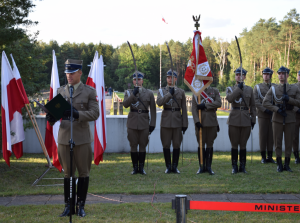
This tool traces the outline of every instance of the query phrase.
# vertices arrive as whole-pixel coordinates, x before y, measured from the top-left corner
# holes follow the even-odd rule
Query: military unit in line
[[[298,74],[298,83],[291,85],[287,83],[289,69],[282,66],[277,72],[280,84],[276,85],[270,82],[274,71],[267,67],[262,71],[263,83],[256,85],[253,89],[243,83],[246,78],[247,70],[239,68],[234,71],[236,84],[226,89],[226,99],[233,106],[227,121],[228,127],[228,133],[231,145],[232,175],[239,172],[246,173],[246,144],[256,123],[256,116],[258,116],[259,132],[259,141],[262,164],[271,163],[277,164],[277,172],[292,171],[289,166],[292,148],[295,156],[295,163],[300,164],[299,153],[300,102],[300,70]],[[185,91],[172,84],[172,73],[171,68],[167,73],[167,86],[158,90],[156,104],[163,108],[160,129],[160,134],[166,167],[165,173],[181,173],[177,168],[183,135],[187,129],[188,125]],[[153,93],[149,90],[144,89],[142,85],[144,74],[138,71],[138,86],[125,92],[124,107],[130,107],[127,124],[128,132],[128,139],[130,143],[133,168],[132,174],[145,174],[144,163],[149,136],[155,127],[156,114]],[[215,88],[209,87],[204,90],[205,98],[201,95],[200,101],[194,94],[192,101],[192,111],[196,138],[199,145],[199,132],[202,128],[202,148],[203,165],[200,164],[200,147],[198,147],[198,158],[200,167],[196,174],[207,172],[211,175],[215,175],[212,169],[213,147],[214,142],[220,129],[218,124],[216,112],[221,106],[220,92]],[[285,139],[285,155],[284,164],[282,164],[282,146],[283,132]],[[177,72],[173,71],[174,82],[177,80]],[[172,161],[170,150],[171,142],[173,147],[173,154]],[[273,158],[273,149],[275,145],[276,162]],[[137,74],[133,73],[133,84]],[[201,123],[198,113],[201,109]],[[149,119],[149,107],[151,116]],[[137,148],[139,143],[139,153]]]
[[[300,70],[298,74],[298,83],[293,85],[286,83],[290,71],[282,66],[278,71],[279,85],[271,84],[270,82],[273,72],[270,68],[263,69],[263,75],[264,83],[256,85],[254,89],[244,84],[247,71],[239,68],[235,70],[236,85],[227,88],[226,98],[232,105],[232,109],[228,119],[228,133],[231,143],[232,174],[240,172],[246,173],[246,144],[256,121],[256,113],[258,117],[259,127],[260,150],[262,158],[261,163],[276,163],[273,159],[273,145],[275,144],[277,167],[277,172],[292,171],[289,165],[293,146],[296,164],[300,164],[299,155],[300,97]],[[60,217],[76,214],[81,217],[87,216],[84,209],[89,183],[89,176],[92,160],[92,152],[91,143],[93,139],[88,122],[96,120],[99,116],[99,103],[97,99],[97,94],[95,89],[82,83],[80,79],[82,74],[82,61],[68,59],[65,63],[65,71],[69,84],[60,87],[57,92],[70,102],[70,88],[74,89],[73,102],[73,129],[76,146],[74,150],[72,173],[72,202],[70,202],[70,151],[69,147],[71,110],[65,110],[60,126],[58,137],[58,157],[64,171],[64,193],[65,207]],[[177,79],[177,72],[170,69],[167,73],[167,86],[159,89],[156,102],[158,106],[163,108],[160,127],[160,134],[166,167],[165,174],[181,172],[177,169],[183,135],[188,127],[188,120],[185,91],[174,85]],[[144,167],[147,147],[150,135],[155,128],[156,118],[156,107],[153,92],[142,87],[144,74],[138,71],[133,74],[134,89],[125,91],[124,107],[130,107],[127,123],[128,139],[130,143],[133,168],[132,174],[146,174]],[[207,172],[211,175],[215,174],[212,169],[213,145],[219,131],[219,127],[216,112],[221,105],[220,93],[216,88],[208,87],[199,98],[193,95],[192,104],[192,111],[195,128],[195,136],[200,146],[199,132],[202,128],[202,150],[203,164],[200,163],[200,148],[198,148],[199,169],[196,174]],[[283,132],[285,137],[285,155],[284,166],[282,162],[282,146]],[[46,119],[52,126],[57,121],[51,114],[47,114]],[[79,173],[77,190],[76,192],[76,181],[74,173],[77,168]],[[239,159],[241,164],[238,169],[238,147],[240,147]],[[171,160],[171,143],[173,147],[173,156]],[[201,109],[201,120],[198,114]],[[77,200],[74,198],[77,191]]]

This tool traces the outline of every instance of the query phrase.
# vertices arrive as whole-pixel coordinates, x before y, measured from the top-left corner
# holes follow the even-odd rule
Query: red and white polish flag
[[[187,84],[187,85],[196,96],[200,95],[200,93],[203,98],[207,98],[207,96],[203,91],[212,83],[213,79],[210,67],[207,60],[204,49],[202,45],[201,32],[197,31],[194,31],[193,46],[193,50],[189,59],[184,79],[185,84]]]
[[[164,18],[165,17],[162,17],[162,21],[167,24],[168,24]]]
[[[48,121],[47,122],[45,138],[45,144],[48,154],[51,159],[52,156],[53,160],[53,166],[54,166],[61,172],[62,168],[60,163],[58,159],[58,155],[57,151],[58,145],[57,141],[58,139],[58,133],[60,125],[60,121],[58,121],[52,126],[50,125]],[[50,91],[50,93],[49,100],[52,100],[57,94],[57,90],[60,86],[59,79],[57,64],[56,55],[55,57],[55,52],[53,49],[53,62],[51,74]]]
[[[98,60],[98,52],[96,51],[93,61],[86,84],[90,86],[95,88],[96,90],[99,102],[99,108],[100,114],[99,118],[95,121],[94,138],[94,162],[97,166],[101,160],[102,162],[103,160],[103,154],[106,148],[106,119],[105,94],[104,71],[104,66],[102,54]]]
[[[25,100],[23,95],[18,85],[6,55],[4,51],[2,52],[1,71],[1,103],[2,125],[2,145],[3,157],[9,167],[10,165],[10,157],[13,151],[17,158],[19,158],[23,155],[22,142],[25,139],[23,125],[22,114],[21,110],[25,105]]]
[[[15,135],[11,137],[12,143],[12,149],[17,158],[21,157],[23,154],[23,145],[22,141],[26,140],[25,139],[25,135],[23,125],[23,120],[21,114],[16,113],[14,114],[18,114],[17,117],[12,120],[11,125],[11,131],[16,133],[15,134]],[[20,74],[13,57],[11,53],[10,55],[12,59],[13,67],[13,75],[16,80],[19,89],[22,94],[24,100],[24,104],[29,104],[29,101],[25,90],[22,82]]]

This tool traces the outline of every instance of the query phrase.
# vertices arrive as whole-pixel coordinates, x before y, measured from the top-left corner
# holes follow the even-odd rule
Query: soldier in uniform
[[[188,125],[188,118],[187,113],[185,92],[181,89],[176,86],[172,87],[172,73],[171,68],[167,73],[167,86],[163,88],[159,89],[156,102],[158,106],[163,106],[163,109],[161,119],[161,124],[160,135],[162,144],[166,167],[165,173],[181,173],[177,170],[180,152],[180,145],[182,141],[182,133],[184,134],[187,129]],[[173,154],[172,165],[171,160],[170,148],[172,142],[173,148]],[[177,72],[173,70],[174,84],[177,79]]]
[[[257,111],[258,120],[259,128],[259,140],[261,156],[262,157],[261,162],[262,164],[269,163],[276,163],[273,159],[272,157],[273,153],[273,146],[274,142],[273,141],[272,120],[272,116],[273,112],[266,108],[262,106],[262,103],[266,94],[271,87],[271,86],[275,86],[275,84],[271,84],[271,80],[273,72],[269,67],[267,67],[262,71],[264,83],[258,84],[254,87],[254,91],[255,103]],[[267,159],[266,156],[266,150],[267,152]]]
[[[273,130],[273,134],[275,145],[276,156],[277,166],[277,171],[281,172],[284,170],[292,172],[291,168],[289,167],[292,148],[293,138],[294,138],[296,118],[293,110],[295,106],[300,107],[300,91],[297,86],[288,84],[287,79],[289,75],[289,70],[282,66],[277,72],[280,83],[276,86],[272,86],[270,90],[267,93],[263,102],[263,106],[273,112],[272,122]],[[285,162],[283,168],[282,161],[282,146],[283,132],[285,139]],[[286,95],[284,89],[284,85],[286,82]],[[275,105],[271,104],[272,99],[275,103]]]
[[[295,158],[295,164],[299,164],[300,163],[299,154],[299,136],[300,118],[300,108],[296,106],[294,106],[294,110],[296,114],[295,132],[295,136],[293,142],[293,150]],[[299,88],[300,88],[300,71],[298,71],[298,73],[297,77],[298,81],[295,85]]]
[[[77,195],[76,212],[78,216],[82,217],[86,216],[84,209],[89,183],[89,176],[92,160],[92,152],[91,143],[93,140],[93,136],[90,130],[89,121],[97,120],[99,116],[99,107],[96,90],[88,85],[83,84],[80,80],[82,73],[82,60],[76,60],[68,59],[65,63],[65,71],[68,82],[68,84],[60,87],[57,91],[57,93],[62,95],[70,103],[70,87],[73,87],[73,115],[74,119],[73,124],[73,138],[75,144],[73,158],[72,177],[73,187],[72,185],[73,208],[75,207],[76,179],[74,174],[77,168],[79,176],[78,180]],[[58,155],[59,161],[64,171],[64,192],[65,208],[60,217],[67,216],[71,213],[74,214],[75,210],[70,210],[70,148],[69,143],[70,137],[70,122],[71,110],[66,110],[61,122],[58,135]],[[47,113],[46,119],[53,125],[55,121],[54,117]]]
[[[236,85],[226,88],[226,98],[230,104],[231,102],[232,108],[227,123],[229,126],[229,136],[232,146],[231,150],[232,170],[232,174],[236,174],[238,171],[240,172],[247,173],[245,168],[246,164],[246,145],[249,138],[251,132],[251,128],[253,129],[256,122],[256,118],[255,103],[254,97],[253,90],[250,86],[246,86],[242,81],[245,80],[247,71],[239,68],[234,71],[235,75]],[[238,146],[240,146],[240,155],[239,157],[240,163],[239,171],[238,168],[237,161],[238,157]]]
[[[198,97],[194,95],[192,101],[192,110],[193,118],[195,125],[195,132],[197,140],[199,146],[199,131],[202,127],[202,142],[203,166],[201,166],[200,161],[200,147],[198,147],[198,158],[200,167],[197,174],[205,172],[205,169],[211,175],[215,175],[211,168],[213,153],[213,143],[217,136],[217,133],[219,129],[216,112],[219,107],[221,107],[221,100],[219,91],[216,88],[209,87],[204,90],[205,97],[201,96],[202,101],[198,102]],[[201,124],[199,118],[199,114],[198,110],[201,110]],[[206,143],[206,149],[204,148]]]
[[[152,91],[142,87],[143,82],[144,74],[138,71],[138,87],[136,87],[132,90],[125,91],[125,94],[123,104],[125,108],[130,107],[130,111],[128,115],[127,126],[128,139],[130,143],[131,151],[131,157],[133,166],[133,170],[131,174],[138,174],[136,173],[147,174],[144,170],[144,165],[146,153],[146,147],[148,143],[148,137],[152,132],[155,128],[156,120],[156,108],[154,96]],[[136,72],[133,75],[133,83],[135,87],[136,85]],[[149,125],[149,107],[151,116]],[[136,150],[139,144],[139,152]]]

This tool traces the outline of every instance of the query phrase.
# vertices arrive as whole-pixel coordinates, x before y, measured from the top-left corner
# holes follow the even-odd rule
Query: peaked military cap
[[[144,74],[138,71],[137,70],[138,75],[138,79],[143,79],[144,75]],[[133,75],[133,79],[137,78],[136,77],[136,72],[134,72]]]
[[[267,67],[262,71],[263,75],[264,73],[272,75],[273,74],[273,70],[272,70],[268,67]]]
[[[171,69],[167,72],[167,76],[172,76],[172,70]],[[173,70],[173,76],[177,78],[177,72]]]
[[[240,67],[238,68],[234,71],[235,74],[240,73],[241,73],[241,68]],[[242,68],[242,74],[245,75],[246,75],[247,72],[248,71]]]
[[[67,59],[67,61],[65,63],[65,73],[73,73],[79,70],[80,69],[82,69],[82,65],[83,61],[81,60]]]
[[[281,66],[277,72],[278,73],[282,72],[285,73],[289,74],[289,71],[291,71],[287,68],[283,66]]]

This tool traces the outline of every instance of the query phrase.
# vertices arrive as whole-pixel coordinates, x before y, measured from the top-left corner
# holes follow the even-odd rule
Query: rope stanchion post
[[[172,201],[172,209],[175,209],[176,217],[176,223],[185,223],[187,222],[187,218],[186,213],[187,215],[187,210],[190,210],[190,201],[188,200],[186,195],[176,195],[174,200],[173,198]]]

